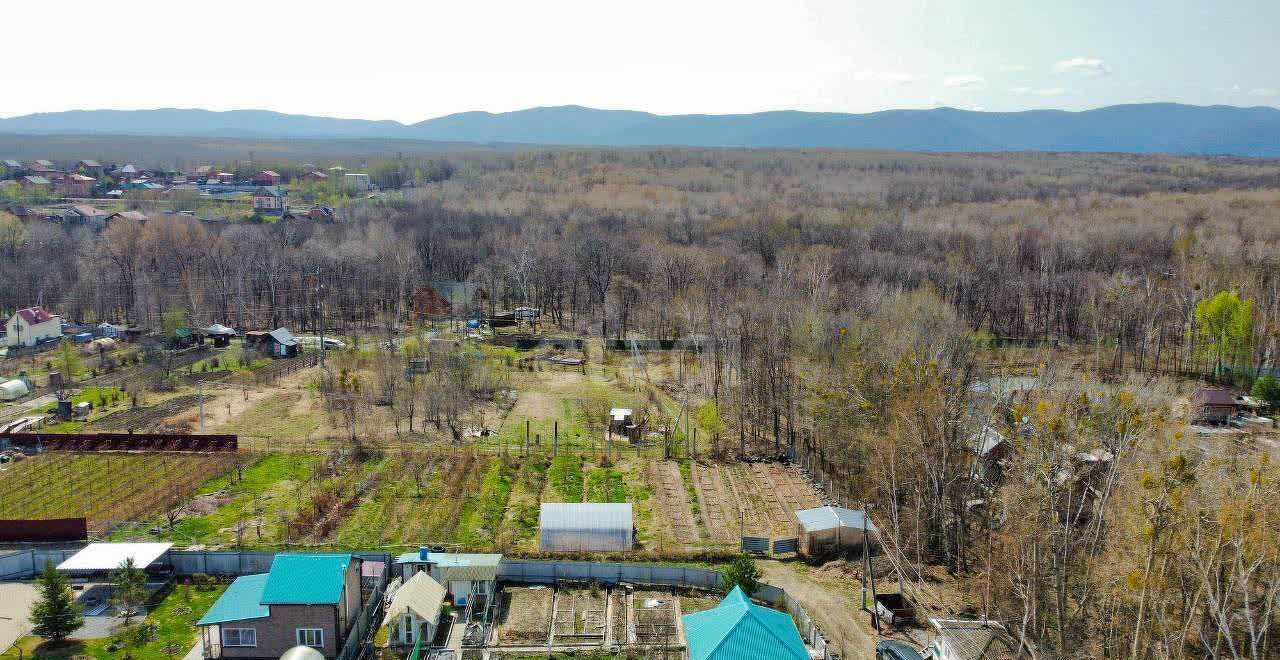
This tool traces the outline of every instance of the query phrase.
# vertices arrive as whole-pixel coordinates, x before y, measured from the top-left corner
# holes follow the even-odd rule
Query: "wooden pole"
[[[881,632],[881,624],[878,609],[878,600],[868,538],[868,515],[869,511],[866,501],[863,504],[863,535],[862,544],[867,576],[870,582],[872,597],[871,611],[874,625],[878,634]]]

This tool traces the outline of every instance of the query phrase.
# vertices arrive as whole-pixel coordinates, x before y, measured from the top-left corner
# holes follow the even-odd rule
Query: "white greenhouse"
[[[633,548],[634,534],[632,505],[628,503],[543,503],[540,512],[540,552],[608,552],[629,551]]]
[[[841,553],[853,548],[862,548],[865,542],[864,533],[871,536],[873,543],[877,530],[863,511],[831,506],[826,506],[794,512],[798,522],[799,554],[811,557]]]
[[[25,382],[19,379],[15,379],[0,383],[0,400],[9,401],[15,400],[27,395],[29,390]]]

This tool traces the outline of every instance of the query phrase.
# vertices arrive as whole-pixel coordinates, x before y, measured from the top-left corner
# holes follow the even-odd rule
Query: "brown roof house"
[[[264,186],[274,186],[278,185],[282,182],[282,178],[280,174],[271,170],[263,170],[251,176],[251,183],[255,185]]]
[[[361,576],[361,559],[348,554],[303,554],[284,553],[275,555],[269,573],[248,575],[237,578],[197,623],[201,630],[201,640],[205,658],[276,659],[295,646],[311,647],[329,659],[337,657],[362,611]]]
[[[1192,422],[1200,424],[1225,424],[1239,412],[1241,405],[1233,395],[1227,390],[1212,388],[1201,388],[1195,392],[1192,398]]]
[[[108,212],[86,204],[78,204],[72,206],[63,212],[62,216],[64,223],[77,224],[81,224],[96,229],[101,229],[106,226],[107,218],[110,214]]]
[[[90,196],[96,183],[96,178],[76,173],[71,173],[59,180],[57,187],[63,196],[84,198]]]

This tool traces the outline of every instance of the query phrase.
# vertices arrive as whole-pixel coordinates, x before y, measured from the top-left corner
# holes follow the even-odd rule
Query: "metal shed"
[[[607,552],[628,551],[633,548],[634,540],[633,512],[631,503],[543,503],[540,512],[540,552]]]
[[[795,513],[798,523],[799,553],[808,556],[815,556],[843,552],[852,548],[861,548],[864,543],[864,525],[867,534],[873,537],[878,531],[863,511],[831,506],[825,506],[812,509],[802,510]]]

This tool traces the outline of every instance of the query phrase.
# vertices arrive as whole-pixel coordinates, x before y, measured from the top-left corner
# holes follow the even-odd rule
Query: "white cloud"
[[[1019,73],[1029,71],[1030,67],[1020,64],[1005,64],[998,67],[999,72],[1012,73]]]
[[[1253,96],[1268,97],[1280,96],[1280,90],[1271,88],[1259,87],[1258,88],[1254,88],[1249,91],[1249,95]]]
[[[974,74],[960,74],[946,77],[943,84],[947,87],[958,88],[964,90],[974,90],[981,89],[984,85],[985,81],[984,77]]]
[[[879,82],[897,85],[904,85],[922,80],[924,76],[902,72],[884,71],[862,71],[855,74],[855,79],[861,81],[870,81]]]
[[[1009,90],[1013,93],[1023,95],[1046,96],[1059,96],[1067,93],[1070,89],[1063,87],[1041,88],[1021,87],[1014,87]]]
[[[1098,76],[1110,74],[1110,70],[1103,60],[1095,58],[1077,57],[1060,61],[1054,65],[1054,70],[1060,73],[1074,73],[1086,76]]]

